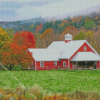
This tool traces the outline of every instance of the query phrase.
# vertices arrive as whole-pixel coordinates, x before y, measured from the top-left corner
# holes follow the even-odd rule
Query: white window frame
[[[31,67],[34,67],[34,62],[31,62]]]
[[[54,64],[54,66],[57,66],[57,61],[55,61]]]
[[[84,49],[85,52],[87,49],[87,47],[85,45],[83,49]]]
[[[44,66],[44,62],[40,62],[40,67],[44,67],[42,66]],[[43,63],[43,65],[41,66],[41,63]]]
[[[67,62],[63,61],[63,67],[66,67],[66,63]],[[64,64],[65,62],[65,66]]]

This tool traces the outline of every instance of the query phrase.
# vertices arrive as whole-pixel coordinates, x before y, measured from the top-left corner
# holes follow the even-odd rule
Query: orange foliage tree
[[[26,47],[24,46],[19,46],[15,43],[8,42],[1,48],[0,53],[1,63],[5,66],[7,66],[5,67],[9,69],[7,70],[11,70],[14,66],[15,65],[20,65],[24,68],[23,69],[28,67],[31,63],[33,60],[31,53],[27,53],[26,51]]]
[[[62,34],[63,35],[67,35],[65,34],[69,33],[73,35],[76,35],[78,31],[78,29],[73,26],[69,26],[65,27],[65,28]]]
[[[17,44],[19,46],[26,46],[26,49],[31,48],[36,48],[36,43],[34,35],[30,32],[28,31],[21,31],[23,32],[18,32],[14,35],[13,40],[13,42]]]
[[[38,26],[37,27],[36,29],[35,32],[39,32],[42,28],[42,23]]]

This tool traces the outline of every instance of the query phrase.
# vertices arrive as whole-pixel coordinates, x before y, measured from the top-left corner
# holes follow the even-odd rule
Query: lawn
[[[24,85],[27,89],[30,88],[36,84],[40,87],[41,87],[41,91],[45,91],[47,93],[63,93],[63,92],[67,93],[74,92],[78,90],[80,91],[80,90],[85,92],[89,91],[96,92],[100,93],[100,89],[99,91],[100,85],[100,70],[49,70],[41,71],[37,71],[31,70],[33,71],[0,71],[0,87],[2,88],[6,86],[6,87],[15,88],[20,85]]]

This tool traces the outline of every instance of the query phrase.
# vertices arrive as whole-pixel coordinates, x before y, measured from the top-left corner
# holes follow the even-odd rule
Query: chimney
[[[65,43],[69,43],[67,42],[72,41],[72,35],[68,33],[68,34],[65,35]]]

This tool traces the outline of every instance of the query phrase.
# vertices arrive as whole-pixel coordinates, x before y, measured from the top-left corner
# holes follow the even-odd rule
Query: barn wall
[[[70,61],[70,68],[68,69],[73,69],[73,65]]]
[[[94,52],[85,42],[72,56],[69,58],[71,59],[79,52]],[[83,47],[84,48],[85,45],[87,48],[87,49],[88,50],[84,51]]]
[[[86,44],[88,43],[84,43],[75,53],[71,56],[69,60],[70,60],[79,52],[95,52]],[[70,62],[70,69],[73,69],[73,66]],[[84,51],[84,47],[85,45],[87,49],[85,50],[87,51]]]
[[[88,46],[87,43],[84,43],[79,49],[78,51],[83,52],[81,51],[87,52],[95,52],[91,49],[92,48]],[[83,47],[84,48],[85,45],[87,48],[87,49],[88,50],[84,51]]]
[[[44,61],[44,66],[42,67],[40,67],[40,62],[36,62],[36,70],[49,70],[54,69],[58,69],[58,60],[57,62],[57,66],[54,66],[54,61]]]
[[[68,68],[68,60],[64,59],[61,59],[58,63],[59,65],[58,66],[63,69]],[[66,67],[63,67],[63,63],[65,60],[66,64]]]
[[[97,64],[96,69],[100,69],[100,61],[98,61]]]

